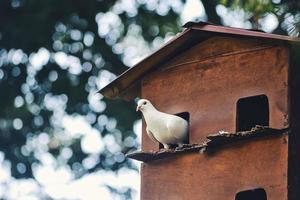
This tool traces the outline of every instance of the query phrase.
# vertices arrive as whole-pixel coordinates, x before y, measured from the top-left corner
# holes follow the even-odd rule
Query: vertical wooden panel
[[[177,113],[186,111],[190,113],[190,143],[198,143],[204,140],[207,135],[222,130],[233,132],[235,131],[236,109],[236,103],[240,98],[264,94],[268,97],[270,109],[270,126],[274,128],[282,128],[287,126],[288,111],[287,100],[288,93],[287,84],[288,73],[287,52],[285,48],[275,47],[258,51],[220,57],[182,66],[165,71],[161,71],[150,74],[143,80],[142,89],[142,97],[150,100],[160,111],[171,113]],[[153,145],[151,141],[147,137],[143,137],[143,150],[150,150],[157,149],[157,145]]]
[[[283,128],[288,126],[288,91],[287,87],[288,73],[288,50],[280,46],[253,51],[236,53],[191,63],[187,63],[167,70],[160,70],[147,75],[142,82],[142,97],[150,100],[161,111],[171,113],[177,113],[186,111],[190,113],[190,143],[198,143],[204,141],[207,135],[222,130],[234,132],[236,125],[236,103],[240,98],[264,94],[268,97],[270,114],[270,126],[274,128]],[[169,159],[142,165],[142,200],[155,199],[181,199],[232,200],[237,192],[257,187],[262,187],[268,192],[268,199],[277,200],[287,200],[287,145],[283,137],[247,143],[243,146],[237,145],[211,156],[200,155],[196,154]],[[142,144],[143,150],[157,150],[158,146],[148,138],[143,129]]]
[[[142,164],[142,200],[163,200],[167,199],[174,200],[197,200],[201,199],[210,200],[234,200],[235,194],[241,191],[257,188],[264,188],[270,200],[287,200],[287,145],[285,141],[285,136],[279,136],[281,137],[271,138],[236,144],[230,147],[225,148],[211,155],[195,153],[168,159]]]

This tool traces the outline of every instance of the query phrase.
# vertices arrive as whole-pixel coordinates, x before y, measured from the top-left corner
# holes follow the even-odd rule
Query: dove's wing
[[[146,127],[146,131],[148,135],[152,141],[160,143],[159,142],[155,137],[154,137],[152,133],[148,128],[149,127]]]
[[[184,140],[187,135],[188,129],[188,125],[187,121],[177,116],[169,115],[169,119],[166,124],[170,134],[175,138],[179,140]]]

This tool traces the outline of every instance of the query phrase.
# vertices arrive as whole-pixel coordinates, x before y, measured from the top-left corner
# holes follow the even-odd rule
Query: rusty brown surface
[[[245,52],[212,58],[182,65],[165,70],[160,70],[152,73],[145,77],[142,83],[142,97],[150,100],[160,111],[173,114],[183,112],[190,112],[190,143],[198,143],[205,140],[207,135],[222,130],[230,132],[235,132],[236,122],[236,103],[240,98],[264,94],[269,98],[269,110],[270,122],[269,126],[278,129],[286,128],[288,125],[288,91],[287,87],[288,79],[288,52],[286,48],[280,47],[272,47],[251,52]],[[157,150],[159,146],[154,143],[143,133],[142,140],[142,150],[146,151]],[[198,52],[194,51],[181,60],[189,59],[197,56]],[[168,66],[173,66],[171,61]]]
[[[265,188],[269,200],[287,200],[287,136],[280,136],[278,137],[267,138],[246,142],[236,143],[227,148],[216,152],[212,157],[206,154],[192,153],[181,156],[174,157],[142,164],[141,173],[142,180],[141,185],[141,200],[201,200],[234,200],[237,192],[257,188]]]
[[[298,42],[300,39],[286,36],[241,29],[213,25],[211,24],[205,24],[194,24],[186,29],[181,33],[178,33],[176,37],[175,37],[155,52],[144,59],[131,68],[126,71],[108,85],[101,89],[100,92],[102,94],[106,97],[112,99],[119,96],[127,100],[132,99],[140,95],[140,91],[137,85],[140,85],[140,81],[144,75],[154,69],[163,64],[172,58],[187,50],[195,45],[215,36],[238,38],[255,39],[260,39],[263,41],[276,42],[280,41],[287,42]]]
[[[171,60],[166,66],[161,66],[161,69],[148,74],[142,81],[142,97],[148,99],[161,111],[173,114],[184,112],[190,112],[190,128],[189,136],[191,144],[204,142],[207,135],[221,130],[236,132],[236,102],[241,98],[263,94],[267,96],[269,101],[269,126],[278,129],[284,129],[289,126],[288,105],[288,65],[289,61],[288,48],[281,46],[270,46],[268,47],[258,48],[252,51],[235,51],[235,53],[224,54],[199,60],[199,54],[204,54],[197,51],[197,47],[191,51]],[[260,187],[264,188],[268,195],[268,199],[277,200],[287,200],[287,180],[288,150],[287,135],[275,137],[259,139],[252,142],[245,141],[232,144],[211,156],[205,154],[191,153],[184,156],[178,156],[142,164],[141,174],[142,178],[141,191],[143,200],[154,199],[183,199],[232,200],[237,192],[244,190]],[[158,145],[152,142],[145,133],[145,124],[143,124],[142,151],[158,151]],[[226,43],[221,42],[206,46],[206,52],[218,52]],[[236,44],[243,41],[231,41],[231,45],[238,47],[244,45]],[[194,60],[189,64],[188,60]]]
[[[221,132],[213,134],[207,136],[208,140],[205,141],[199,144],[186,144],[181,147],[177,147],[173,149],[161,149],[157,151],[150,151],[146,152],[142,151],[138,151],[126,154],[126,157],[140,161],[146,162],[150,162],[156,160],[163,159],[180,155],[194,152],[198,152],[202,153],[207,152],[209,153],[213,151],[214,152],[220,148],[238,142],[243,141],[247,141],[249,142],[255,139],[266,137],[278,136],[284,133],[287,133],[288,129],[274,129],[266,127],[261,126],[257,126],[248,131],[237,132],[235,133]]]
[[[224,37],[216,36],[217,37],[212,37],[190,48],[178,56],[174,57],[166,62],[163,66],[159,66],[157,70],[166,70],[172,68],[181,66],[186,64],[190,64],[202,61],[219,56],[224,56],[243,53],[247,52],[256,51],[260,49],[268,48],[273,47],[271,43],[267,41],[263,41],[255,39],[237,38]]]

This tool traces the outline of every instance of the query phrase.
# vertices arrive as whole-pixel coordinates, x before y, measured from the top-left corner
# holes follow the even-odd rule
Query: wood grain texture
[[[265,189],[269,200],[287,200],[287,145],[285,141],[286,136],[280,136],[282,137],[264,139],[248,142],[245,144],[236,144],[217,152],[213,155],[209,155],[197,153],[189,154],[172,158],[142,164],[142,181],[141,200],[203,200],[234,200],[235,194],[241,191],[260,187]]]
[[[251,129],[252,130],[233,133],[223,132],[219,133],[211,134],[207,136],[207,140],[200,144],[185,144],[181,147],[177,147],[172,149],[161,149],[158,151],[137,151],[126,154],[126,157],[140,161],[147,162],[151,162],[155,160],[164,159],[180,155],[185,154],[196,152],[203,153],[209,153],[207,154],[213,153],[221,149],[225,146],[229,146],[236,143],[243,141],[251,142],[252,140],[260,138],[273,137],[287,133],[288,135],[289,129],[274,129],[267,127],[260,126],[256,126]]]
[[[273,48],[264,49],[257,51],[218,57],[191,64],[184,65],[164,71],[153,72],[146,77],[142,83],[142,97],[150,100],[157,109],[161,111],[173,114],[181,112],[190,112],[190,143],[201,143],[208,134],[222,130],[230,132],[235,132],[236,110],[236,103],[240,98],[264,94],[268,97],[269,102],[270,120],[269,127],[280,129],[288,126],[288,91],[287,87],[288,77],[288,57],[286,49],[279,47],[271,47]],[[143,133],[142,142],[142,146],[143,150],[158,150],[158,145],[154,143]]]
[[[170,61],[163,70],[158,70],[148,74],[142,81],[142,97],[148,99],[161,111],[169,113],[190,112],[190,143],[202,143],[208,134],[224,130],[230,132],[235,132],[236,124],[236,103],[240,98],[265,94],[269,101],[269,126],[278,129],[289,127],[288,110],[288,49],[280,46],[265,47],[249,51],[242,51],[210,57],[206,59],[199,59],[194,62],[185,62],[190,59],[199,58],[199,51],[194,50]],[[191,199],[222,200],[233,200],[236,193],[240,191],[260,187],[265,189],[270,200],[287,200],[287,178],[288,152],[287,135],[274,138],[259,139],[243,145],[235,144],[211,156],[206,156],[196,153],[157,161],[142,165],[141,172],[142,179],[141,186],[141,199],[147,200],[172,199],[170,200]],[[142,151],[158,150],[158,144],[153,143],[147,136],[145,132],[145,124],[143,124]],[[210,47],[218,51],[222,47],[220,42]],[[232,45],[238,45],[236,40]]]

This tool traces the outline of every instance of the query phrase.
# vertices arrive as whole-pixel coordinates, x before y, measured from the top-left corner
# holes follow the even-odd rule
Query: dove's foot
[[[171,146],[167,144],[163,144],[164,148],[165,149],[169,150]]]
[[[186,146],[187,148],[187,144],[183,144],[181,143],[176,145],[178,146],[174,149],[177,150],[181,150],[185,148]]]
[[[161,149],[160,148],[159,153],[166,152],[172,152],[174,150],[170,149],[163,149],[165,148]]]

